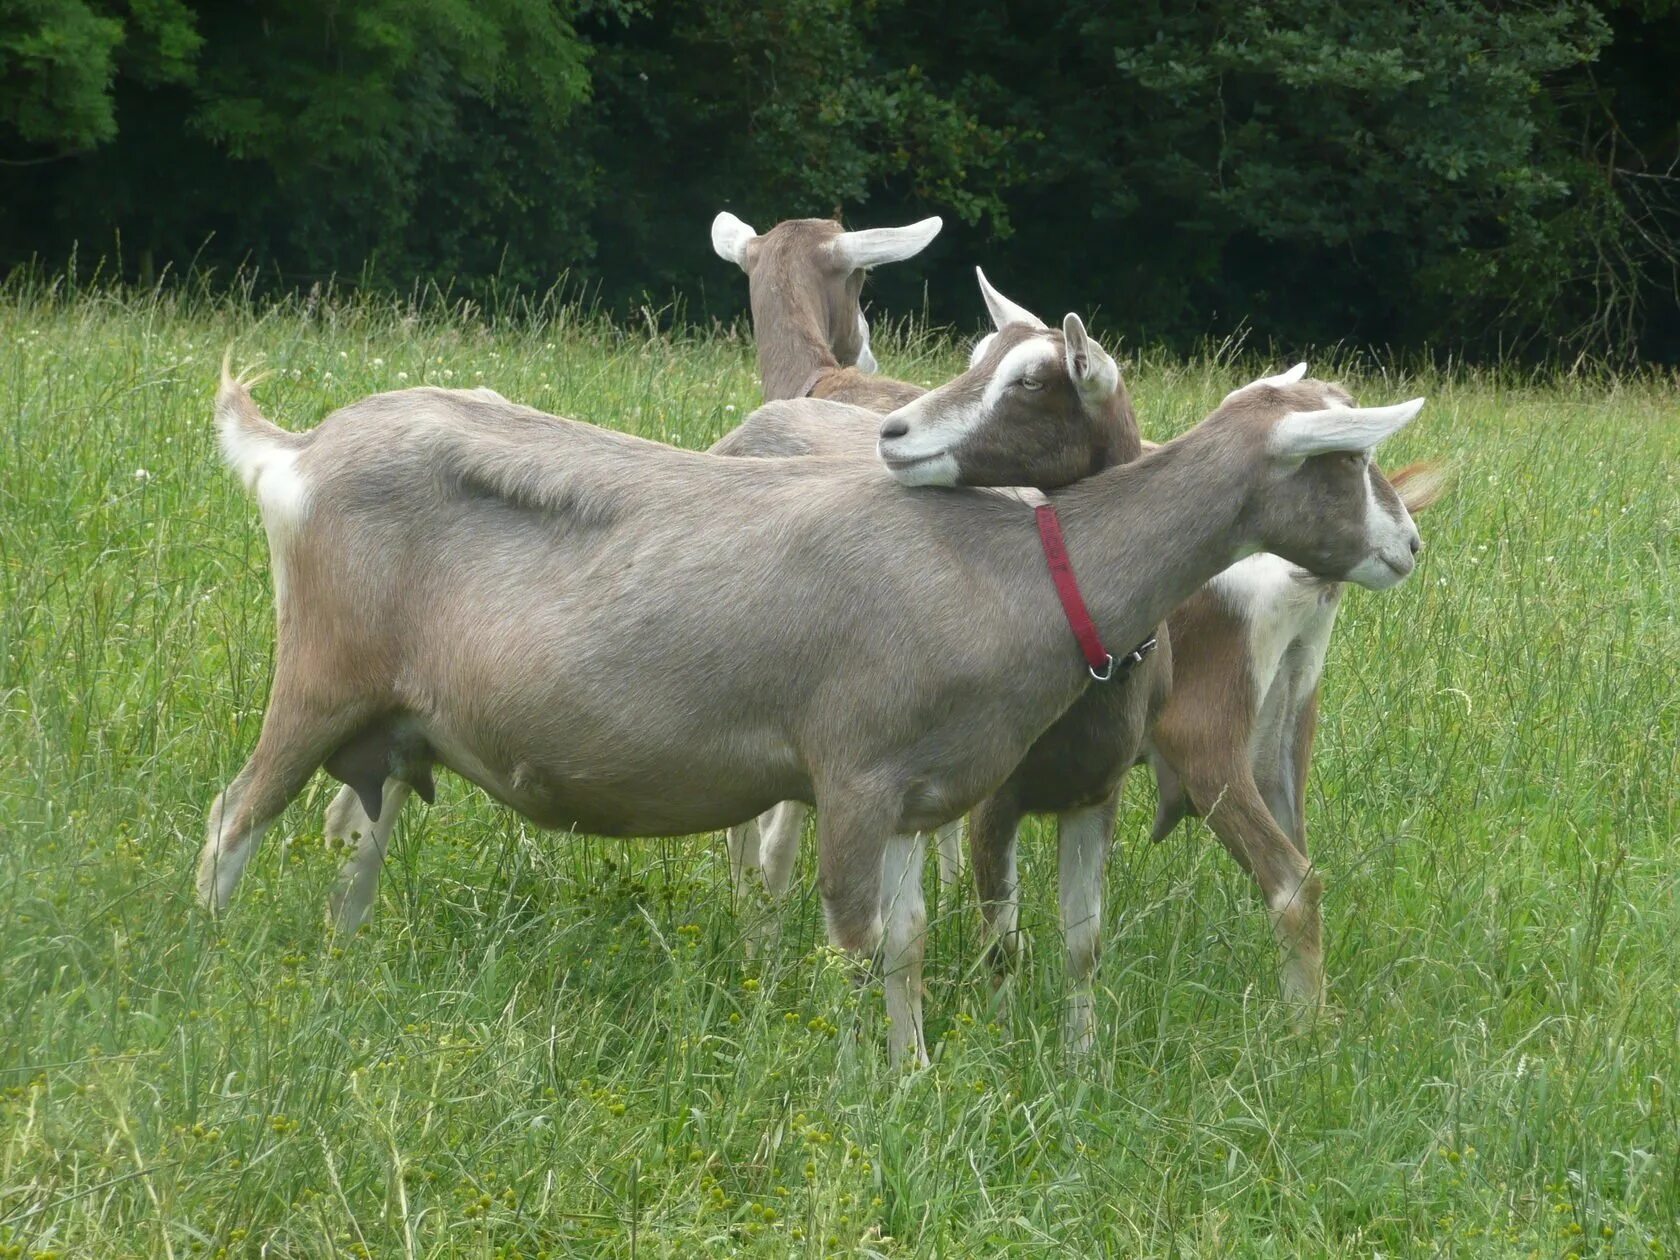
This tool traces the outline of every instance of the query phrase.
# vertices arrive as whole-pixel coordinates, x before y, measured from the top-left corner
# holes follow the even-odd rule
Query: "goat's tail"
[[[224,460],[258,501],[266,521],[273,516],[300,513],[305,505],[304,482],[294,466],[298,455],[309,444],[309,435],[287,432],[262,415],[249,391],[259,376],[231,373],[231,347],[224,357],[214,411],[220,447]]]

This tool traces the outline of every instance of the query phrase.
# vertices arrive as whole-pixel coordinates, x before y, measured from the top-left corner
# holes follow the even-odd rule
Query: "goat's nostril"
[[[1414,535],[1411,539],[1409,544],[1412,555],[1415,556],[1422,550],[1423,544],[1420,536]]]
[[[901,438],[907,435],[909,427],[907,422],[902,420],[889,420],[882,425],[879,436],[883,440],[892,440]]]

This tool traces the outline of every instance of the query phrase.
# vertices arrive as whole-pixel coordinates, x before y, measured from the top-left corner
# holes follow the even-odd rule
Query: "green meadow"
[[[1130,783],[1109,866],[1096,1053],[1082,1062],[1062,1053],[1053,835],[1031,823],[1022,841],[1027,964],[998,997],[980,961],[973,894],[929,881],[928,1069],[907,1075],[887,1067],[879,989],[856,990],[824,944],[810,844],[774,950],[749,965],[741,945],[768,908],[732,903],[721,835],[629,841],[539,832],[452,776],[399,829],[371,925],[349,940],[328,933],[322,909],[339,858],[323,842],[324,775],[270,833],[224,918],[211,920],[191,895],[205,808],[255,744],[272,664],[273,618],[265,540],[253,506],[216,458],[209,412],[223,350],[271,372],[254,393],[269,417],[297,429],[370,392],[417,384],[490,385],[514,400],[685,446],[706,447],[757,402],[751,343],[735,329],[668,335],[550,303],[504,310],[332,298],[265,306],[237,299],[70,291],[27,280],[0,292],[0,1257],[1064,1256],[1641,1257],[1680,1254],[1680,399],[1673,377],[1412,366],[1339,351],[1312,364],[1368,401],[1430,400],[1383,461],[1450,460],[1450,493],[1418,522],[1428,543],[1416,576],[1396,592],[1350,592],[1329,657],[1308,823],[1323,876],[1332,1015],[1298,1036],[1279,1007],[1270,929],[1248,881],[1199,823],[1153,846],[1148,776]],[[1228,346],[1190,361],[1119,346],[1147,437],[1180,433],[1239,382],[1288,363]],[[876,335],[884,371],[935,384],[963,365],[962,340],[907,327]]]

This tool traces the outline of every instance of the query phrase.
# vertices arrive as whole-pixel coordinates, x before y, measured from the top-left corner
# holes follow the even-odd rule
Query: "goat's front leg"
[[[923,891],[924,833],[892,836],[885,849],[881,890],[884,927],[883,971],[889,1027],[889,1051],[893,1062],[900,1063],[911,1058],[917,1067],[929,1063],[923,1028],[922,993],[927,917]]]
[[[338,933],[353,933],[366,919],[375,897],[379,877],[399,815],[413,789],[408,783],[392,778],[383,784],[380,818],[370,820],[355,790],[346,784],[330,804],[325,816],[325,834],[331,848],[341,845],[353,850],[343,867],[328,904],[328,920]]]
[[[1306,793],[1316,733],[1318,712],[1318,692],[1316,686],[1306,699],[1297,715],[1294,732],[1294,745],[1291,761],[1295,776],[1294,802],[1296,809],[1292,827],[1286,828],[1293,838],[1296,848],[1304,855],[1309,855],[1305,822]]]
[[[896,850],[891,864],[901,887],[911,881],[907,857],[895,838],[896,801],[863,799],[851,794],[821,793],[817,802],[819,883],[830,943],[852,954],[859,964],[866,966],[876,958],[883,943],[884,872],[889,844]],[[895,1021],[888,1037],[895,1064],[914,1049],[920,1062],[924,1041],[913,1004],[904,1021]],[[919,893],[920,871],[913,872]]]
[[[1059,887],[1062,924],[1067,954],[1068,995],[1067,1038],[1071,1052],[1081,1055],[1088,1053],[1094,1046],[1094,975],[1101,953],[1102,908],[1106,859],[1113,835],[1120,792],[1118,785],[1111,797],[1097,806],[1058,814]]]

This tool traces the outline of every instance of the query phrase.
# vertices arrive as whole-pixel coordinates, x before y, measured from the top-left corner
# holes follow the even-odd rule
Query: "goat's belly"
[[[610,836],[686,835],[744,823],[784,799],[810,799],[809,783],[787,765],[762,762],[748,765],[695,764],[676,759],[638,765],[627,758],[610,767],[550,749],[501,758],[445,732],[427,731],[439,761],[543,828]]]

